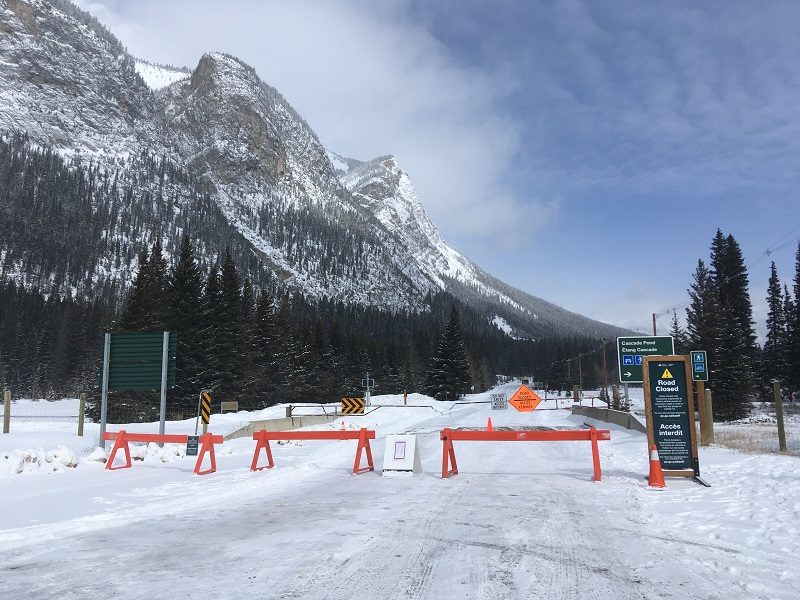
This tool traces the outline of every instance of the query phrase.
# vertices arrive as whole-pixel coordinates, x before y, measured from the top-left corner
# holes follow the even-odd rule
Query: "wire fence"
[[[80,401],[77,397],[57,400],[37,399],[11,399],[8,422],[9,426],[9,433],[24,433],[57,432],[77,434],[78,428]],[[4,402],[0,402],[0,414],[5,425],[6,418]]]

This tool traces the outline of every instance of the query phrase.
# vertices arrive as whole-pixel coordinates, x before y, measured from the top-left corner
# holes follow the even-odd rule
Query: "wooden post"
[[[783,410],[783,406],[781,392],[780,381],[776,379],[772,381],[773,387],[774,399],[776,410],[776,414],[778,429],[779,451],[784,453],[786,450],[786,440],[784,424]]]
[[[10,432],[11,401],[11,391],[7,389],[4,392],[4,406],[3,429],[3,433],[6,434]]]
[[[714,443],[714,424],[712,400],[712,391],[706,388],[705,393],[705,407],[707,418],[707,444],[711,444]]]
[[[653,312],[652,316],[653,332],[653,336],[657,336],[657,324],[656,326],[657,314]]]
[[[701,381],[696,381],[696,394],[700,425],[700,440],[701,446],[708,446],[708,441],[707,426],[708,416],[706,411],[705,394],[705,382]]]
[[[85,410],[85,393],[81,393],[80,396],[79,408],[78,427],[77,435],[81,438],[84,434]]]

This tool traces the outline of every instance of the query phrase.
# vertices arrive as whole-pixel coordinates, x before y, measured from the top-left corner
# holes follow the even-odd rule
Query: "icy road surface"
[[[455,443],[460,475],[441,481],[440,427],[483,426],[490,415],[494,425],[582,426],[584,420],[563,410],[494,412],[484,403],[439,412],[429,408],[383,407],[368,416],[347,418],[350,425],[377,427],[378,437],[372,445],[379,474],[386,433],[418,431],[424,474],[410,478],[383,478],[374,473],[351,476],[356,442],[305,442],[272,446],[277,468],[257,473],[248,471],[254,442],[242,439],[223,445],[216,475],[193,477],[193,457],[167,462],[136,462],[132,469],[105,473],[101,465],[85,462],[71,472],[2,478],[0,505],[0,597],[17,599],[114,598],[317,598],[340,599],[450,598],[744,598],[795,599],[800,597],[800,487],[796,458],[739,454],[716,448],[701,450],[701,468],[712,489],[685,481],[668,480],[668,489],[659,493],[646,488],[647,458],[645,436],[612,427],[612,441],[599,444],[604,481],[593,483],[589,442]],[[377,401],[397,405],[398,397],[381,397]]]

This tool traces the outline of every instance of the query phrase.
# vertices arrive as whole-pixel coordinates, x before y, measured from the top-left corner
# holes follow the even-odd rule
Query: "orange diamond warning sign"
[[[517,410],[521,412],[529,412],[534,410],[542,400],[538,395],[525,385],[522,385],[514,394],[508,402]]]

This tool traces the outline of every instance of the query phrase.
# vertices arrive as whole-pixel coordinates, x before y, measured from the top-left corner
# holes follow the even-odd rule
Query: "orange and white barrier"
[[[173,443],[186,444],[189,436],[184,434],[160,434],[130,433],[123,430],[117,432],[105,432],[102,440],[109,441],[114,440],[115,442],[106,464],[106,470],[114,470],[132,467],[129,442],[158,443]],[[223,443],[223,436],[207,433],[198,437],[201,445],[193,472],[197,475],[205,475],[216,471],[216,465],[214,445]],[[117,452],[120,448],[124,451],[126,462],[119,466],[112,466]],[[204,470],[200,470],[206,453],[210,459],[210,467]]]
[[[601,481],[601,474],[598,445],[598,440],[611,440],[610,430],[601,430],[591,427],[590,429],[566,430],[487,430],[454,430],[447,428],[440,431],[440,438],[443,442],[442,473],[442,479],[458,474],[458,470],[453,443],[455,441],[508,441],[512,442],[529,441],[591,441],[591,446],[595,481]]]
[[[281,440],[358,440],[355,460],[353,470],[354,475],[369,471],[374,471],[373,459],[369,440],[376,437],[375,431],[362,428],[358,431],[282,431],[274,432],[263,430],[258,431],[253,434],[253,439],[257,442],[251,466],[251,472],[275,467],[269,443],[270,439],[274,441]],[[262,449],[266,452],[267,460],[267,466],[258,466],[260,455]],[[362,451],[366,452],[368,467],[360,467]]]

